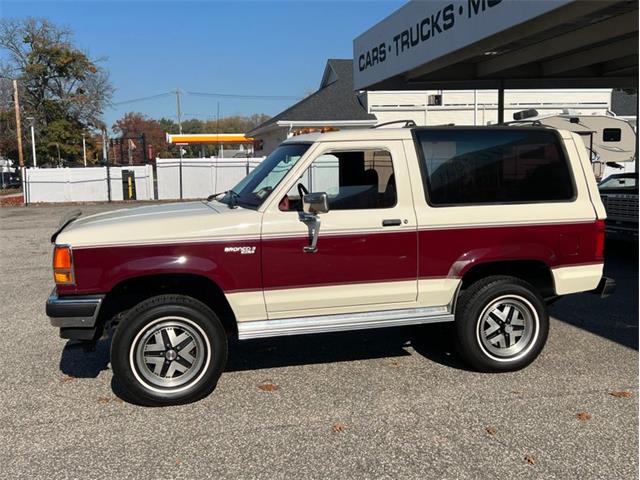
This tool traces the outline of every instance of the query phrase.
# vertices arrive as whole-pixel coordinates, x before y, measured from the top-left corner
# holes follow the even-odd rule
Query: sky
[[[101,64],[109,73],[115,92],[112,101],[116,103],[172,91],[296,97],[283,99],[238,99],[193,96],[185,93],[181,96],[183,119],[198,118],[205,120],[215,118],[219,101],[220,117],[261,113],[275,115],[302,97],[318,89],[327,58],[352,58],[353,39],[398,9],[405,1],[234,1],[177,2],[173,1],[89,1],[77,2],[43,1],[0,1],[0,17],[41,17],[74,30],[74,44],[93,58],[103,58]],[[108,126],[128,111],[137,111],[154,118],[176,117],[176,96],[167,96],[113,107],[104,112]]]

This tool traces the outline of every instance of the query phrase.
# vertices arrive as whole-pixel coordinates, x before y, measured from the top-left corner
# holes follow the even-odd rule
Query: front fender
[[[259,253],[254,242],[237,242],[233,246],[248,246],[248,249],[228,248],[228,243],[193,243],[161,245],[78,248],[73,251],[76,282],[75,286],[58,286],[58,293],[66,294],[107,293],[117,284],[130,278],[159,274],[195,274],[209,278],[226,293],[241,290],[257,290],[261,288],[261,282]]]

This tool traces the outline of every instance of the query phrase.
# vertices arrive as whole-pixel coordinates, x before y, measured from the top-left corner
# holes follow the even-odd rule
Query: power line
[[[298,100],[303,97],[296,96],[276,95],[263,95],[241,94],[229,94],[209,92],[195,92],[187,91],[186,94],[199,97],[236,99],[259,100]],[[171,91],[153,95],[130,99],[111,103],[110,107],[116,107],[125,105],[135,103],[176,95],[176,91]]]
[[[203,118],[210,119],[214,119],[217,117],[214,115],[209,114],[211,113],[190,113],[186,112],[188,113],[182,113],[183,118],[184,117]]]
[[[189,95],[204,97],[227,98],[243,99],[262,100],[295,100],[301,98],[297,96],[273,95],[260,95],[238,94],[209,93],[205,92],[195,92],[187,91],[186,93]]]
[[[132,103],[135,103],[148,100],[165,97],[175,95],[175,92],[167,92],[159,94],[143,97],[136,98],[112,103],[111,106],[119,106]]]

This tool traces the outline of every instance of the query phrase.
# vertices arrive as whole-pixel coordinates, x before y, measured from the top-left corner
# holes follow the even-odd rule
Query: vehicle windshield
[[[637,189],[637,184],[635,175],[629,175],[621,176],[615,175],[607,178],[599,185],[599,190],[614,190],[625,189],[630,190]]]
[[[312,144],[299,143],[297,144],[283,144],[266,157],[255,169],[222,197],[219,201],[232,207],[236,205],[247,208],[256,209],[267,199],[270,194]]]

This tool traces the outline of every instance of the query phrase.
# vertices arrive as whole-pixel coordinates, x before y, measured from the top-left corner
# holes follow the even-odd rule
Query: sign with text
[[[371,85],[417,67],[490,36],[554,10],[576,0],[413,0],[355,39],[353,43],[354,83],[355,89],[365,89]]]

